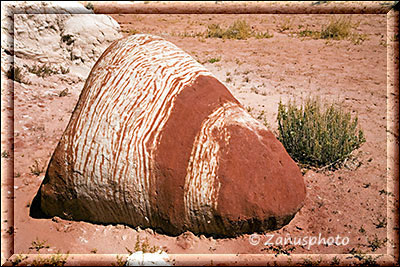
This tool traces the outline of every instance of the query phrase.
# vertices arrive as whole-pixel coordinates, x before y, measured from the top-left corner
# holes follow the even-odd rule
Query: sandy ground
[[[388,248],[396,245],[391,233],[399,234],[392,222],[398,203],[394,196],[398,192],[387,190],[387,160],[391,162],[395,160],[387,150],[387,140],[399,140],[396,131],[388,130],[388,125],[398,124],[398,117],[387,118],[387,101],[391,100],[398,106],[398,93],[387,94],[387,44],[386,15],[349,15],[354,22],[359,22],[356,32],[367,35],[367,39],[359,45],[347,40],[331,41],[302,38],[290,33],[306,27],[319,30],[322,24],[328,23],[332,15],[145,15],[112,15],[120,24],[124,35],[138,32],[159,35],[174,43],[202,63],[224,83],[241,103],[250,110],[252,115],[262,121],[266,120],[270,129],[276,132],[276,117],[279,100],[286,104],[290,99],[299,101],[309,96],[319,96],[328,101],[340,101],[353,115],[357,114],[367,142],[356,152],[357,160],[334,172],[322,173],[308,171],[304,176],[307,187],[307,196],[304,206],[291,222],[280,230],[269,233],[274,236],[272,241],[278,242],[279,238],[314,236],[348,238],[348,245],[283,246],[281,251],[287,251],[294,255],[301,255],[299,262],[304,264],[311,263],[305,254],[345,254],[355,250],[373,254],[386,254]],[[15,254],[57,253],[86,254],[127,254],[127,249],[133,250],[138,236],[143,243],[146,238],[150,245],[159,247],[171,254],[278,254],[277,250],[264,245],[268,237],[261,235],[256,236],[261,241],[256,245],[250,244],[248,234],[237,238],[215,239],[186,233],[176,237],[155,233],[149,229],[134,229],[121,225],[99,225],[83,222],[76,222],[59,219],[34,219],[29,216],[29,206],[44,177],[44,171],[62,133],[68,122],[85,81],[59,74],[43,79],[38,77],[31,79],[32,85],[14,83],[14,156],[3,157],[2,160],[14,161],[14,191],[5,192],[14,202],[14,228],[10,228],[10,221],[2,220],[2,237],[13,237]],[[235,19],[244,19],[257,30],[273,34],[273,38],[238,40],[225,40],[213,38],[184,37],[192,33],[204,32],[209,24],[218,23],[224,26],[230,25]],[[30,171],[36,160],[43,171],[37,176]],[[11,180],[2,180],[2,187],[11,184]],[[49,248],[41,248],[37,245],[41,240]],[[69,93],[65,96],[58,95],[65,88]],[[209,63],[211,58],[220,58],[219,62]],[[4,217],[13,210],[3,209]],[[7,111],[11,105],[2,107]],[[208,260],[209,265],[216,263]]]

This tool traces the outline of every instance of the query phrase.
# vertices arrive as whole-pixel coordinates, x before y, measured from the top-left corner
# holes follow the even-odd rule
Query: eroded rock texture
[[[36,204],[46,215],[102,223],[124,223],[132,226],[149,227],[174,235],[189,231],[220,236],[234,236],[238,234],[258,232],[279,228],[289,222],[302,205],[306,193],[303,178],[296,164],[289,156],[282,145],[266,127],[250,116],[224,85],[200,64],[174,45],[159,37],[138,34],[116,41],[106,50],[92,69],[71,119],[50,161],[45,178],[35,199]]]

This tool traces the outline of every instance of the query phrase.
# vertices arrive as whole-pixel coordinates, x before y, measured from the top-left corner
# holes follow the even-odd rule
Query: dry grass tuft
[[[263,38],[270,38],[274,36],[268,32],[258,32],[254,31],[250,25],[244,20],[235,20],[234,23],[225,29],[218,24],[213,24],[209,25],[206,33],[204,37],[211,38],[233,39],[240,40],[245,40],[251,37],[254,37],[258,39]]]
[[[317,31],[311,30],[307,28],[297,33],[301,37],[310,37],[316,39],[322,39],[345,40],[350,40],[355,44],[359,44],[366,40],[367,36],[364,34],[354,33],[353,29],[357,28],[358,25],[353,23],[350,18],[342,17],[335,17],[326,25],[322,26],[321,31]]]

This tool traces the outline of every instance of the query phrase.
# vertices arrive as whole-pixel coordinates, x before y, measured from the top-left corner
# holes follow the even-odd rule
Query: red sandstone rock
[[[201,65],[174,45],[159,37],[147,35],[134,35],[113,43],[104,53],[92,69],[70,121],[50,161],[45,178],[31,208],[32,216],[40,209],[45,215],[101,223],[123,223],[133,226],[150,227],[175,236],[186,231],[223,236],[233,236],[244,233],[261,232],[281,227],[289,222],[301,207],[306,194],[304,182],[299,169],[282,145],[266,127],[251,117],[223,84]]]

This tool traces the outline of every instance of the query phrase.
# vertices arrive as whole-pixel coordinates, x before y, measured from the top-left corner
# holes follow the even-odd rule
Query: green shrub
[[[365,140],[363,132],[358,126],[358,116],[352,119],[350,113],[343,110],[342,107],[335,104],[324,104],[322,109],[319,98],[310,98],[299,108],[296,107],[296,103],[290,101],[286,106],[280,102],[279,105],[277,118],[279,131],[278,138],[282,143],[291,157],[301,165],[305,167],[313,167],[317,168],[332,167],[348,158],[353,150],[359,148]]]

